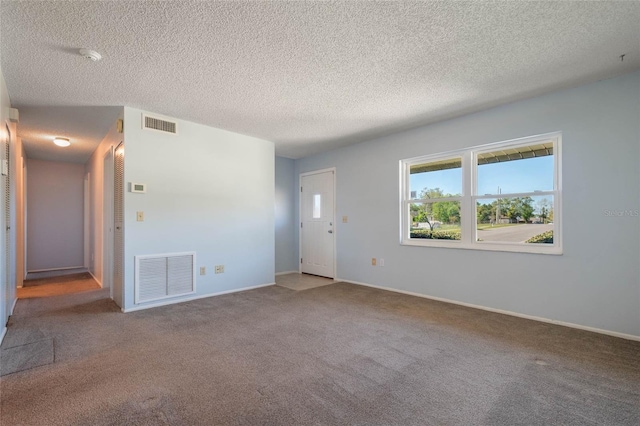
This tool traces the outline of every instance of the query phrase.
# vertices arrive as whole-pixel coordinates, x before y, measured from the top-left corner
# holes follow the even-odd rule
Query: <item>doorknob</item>
[[[333,232],[333,230],[328,230],[328,233],[332,234]]]

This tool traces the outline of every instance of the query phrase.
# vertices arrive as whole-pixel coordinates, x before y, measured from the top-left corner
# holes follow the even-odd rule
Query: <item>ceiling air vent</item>
[[[159,131],[172,134],[177,134],[177,123],[175,122],[164,120],[147,115],[143,115],[143,129],[147,129]]]

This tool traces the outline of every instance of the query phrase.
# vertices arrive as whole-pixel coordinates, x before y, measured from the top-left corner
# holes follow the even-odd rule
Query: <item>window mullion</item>
[[[472,164],[472,152],[465,152],[462,159],[463,196],[461,202],[461,214],[462,218],[461,223],[461,241],[465,244],[471,244],[474,238],[475,230],[474,210],[471,202],[473,193],[473,178],[475,171]]]

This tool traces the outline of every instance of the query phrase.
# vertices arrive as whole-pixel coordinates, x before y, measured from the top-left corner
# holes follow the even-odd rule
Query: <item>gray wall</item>
[[[337,222],[337,269],[339,278],[421,294],[640,337],[640,218],[630,216],[614,217],[606,214],[606,210],[640,210],[640,73],[636,73],[507,105],[358,144],[296,161],[296,174],[336,166],[337,216],[349,215],[349,223]],[[399,238],[399,160],[549,132],[563,131],[563,212],[564,254],[559,256],[425,247],[400,246]],[[385,267],[371,267],[371,257],[385,258]]]
[[[283,272],[298,271],[298,263],[296,255],[298,243],[295,232],[297,205],[295,199],[295,192],[297,188],[297,178],[295,174],[295,162],[291,159],[275,156],[275,273]]]
[[[125,310],[134,309],[134,256],[141,255],[195,251],[197,255],[197,267],[205,266],[208,274],[197,277],[197,297],[274,283],[275,244],[274,233],[274,145],[270,142],[178,119],[178,135],[173,135],[141,129],[141,110],[124,107],[125,182],[147,183],[146,194],[125,192],[125,284]],[[224,274],[214,274],[214,265],[225,265]],[[136,222],[136,211],[144,211],[145,222]]]
[[[56,162],[28,159],[27,164],[28,175],[27,182],[27,267],[28,271],[53,269],[69,267],[82,267],[84,263],[84,165],[80,164]]]

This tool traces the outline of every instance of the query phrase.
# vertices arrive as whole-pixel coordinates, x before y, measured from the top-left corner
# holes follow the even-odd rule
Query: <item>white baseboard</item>
[[[290,271],[286,271],[275,273],[275,276],[277,276],[289,274],[295,273],[297,274],[300,272],[297,270],[295,270]]]
[[[19,298],[15,297],[10,310],[9,313],[9,315],[13,315],[14,310],[17,303],[18,299]]]
[[[29,270],[28,269],[27,274],[31,273],[50,272],[59,271],[63,271],[75,269],[81,270],[87,268],[84,266],[73,266],[71,267],[50,268],[48,269],[39,269]]]
[[[163,306],[191,301],[206,298],[228,294],[246,291],[261,288],[275,285],[275,281],[274,283],[270,283],[238,289],[223,291],[222,292],[191,296],[179,299],[164,300],[160,302],[148,304],[149,305],[137,306],[126,309],[122,308],[122,312],[127,313],[142,310]]]
[[[0,345],[1,345],[6,334],[7,333],[7,329],[6,324],[3,328],[1,333],[0,334]],[[16,305],[18,298],[16,297],[13,302],[9,312],[8,315],[8,316],[12,315]]]
[[[101,281],[90,271],[88,271],[89,273],[93,278],[100,286],[102,288],[104,288]]]
[[[442,302],[498,313],[551,324],[563,326],[597,333],[625,339],[635,341],[640,341],[640,336],[628,334],[572,323],[535,316],[499,309],[492,308],[453,300],[407,291],[381,286],[374,285],[356,281],[340,279],[339,281],[398,293],[419,297]]]

